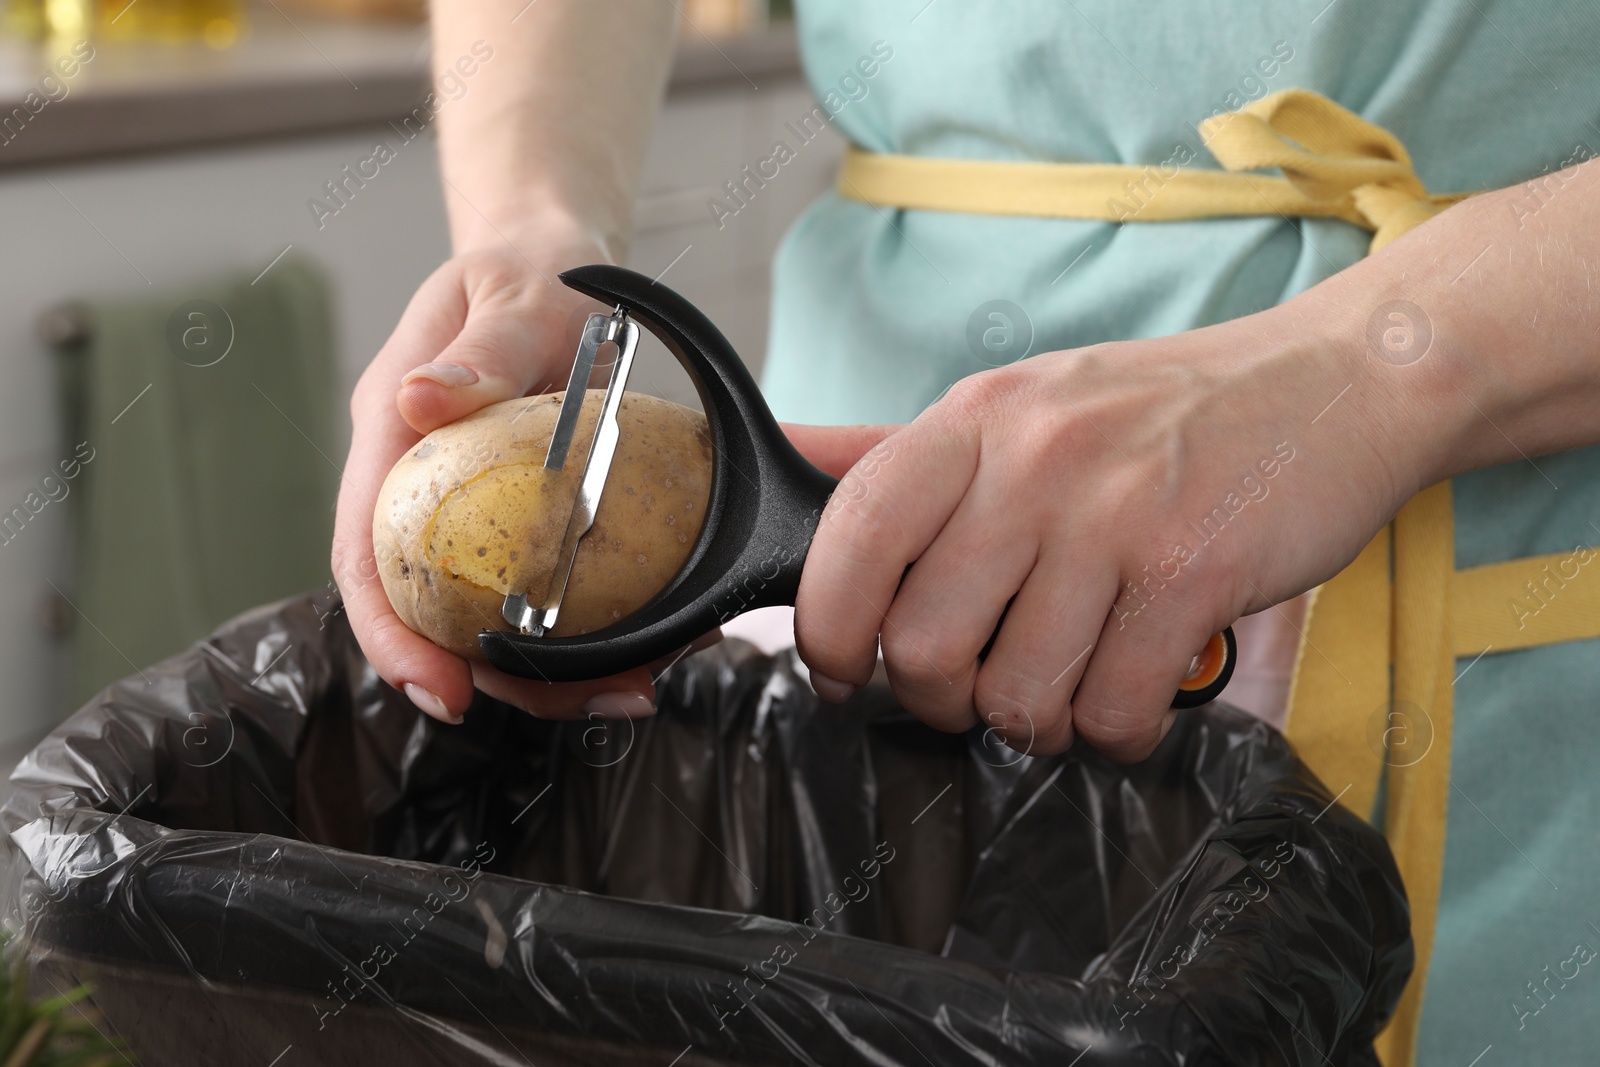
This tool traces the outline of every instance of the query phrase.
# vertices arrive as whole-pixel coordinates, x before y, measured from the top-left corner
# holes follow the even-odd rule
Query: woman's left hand
[[[824,469],[853,465],[825,510],[808,557],[797,601],[797,641],[819,695],[840,701],[871,678],[880,648],[895,695],[919,718],[946,731],[987,724],[1016,748],[1038,754],[1059,753],[1077,736],[1115,759],[1146,757],[1170,726],[1172,697],[1207,638],[1235,620],[1301,593],[1343,569],[1421,483],[1402,390],[1371,366],[1363,340],[1320,330],[1292,305],[1176,337],[1053,353],[971,376],[905,428],[791,429],[796,444]],[[998,636],[986,660],[978,656],[999,625]]]

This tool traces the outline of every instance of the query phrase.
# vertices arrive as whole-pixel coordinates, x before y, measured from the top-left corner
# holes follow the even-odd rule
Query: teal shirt
[[[1431,191],[1465,191],[1512,185],[1600,153],[1600,5],[1549,0],[1191,0],[1132,5],[1111,0],[801,0],[797,10],[808,75],[839,133],[870,150],[940,157],[1215,166],[1194,128],[1201,119],[1287,87],[1312,88],[1399,135]],[[1281,302],[1364,256],[1370,235],[1338,221],[1258,218],[1130,225],[879,209],[828,194],[794,225],[778,255],[765,391],[780,419],[834,424],[909,421],[960,378],[1026,354],[1174,333],[1248,314]],[[1600,958],[1583,965],[1579,944],[1600,952],[1600,642],[1585,641],[1459,661],[1444,883],[1419,1043],[1419,1064],[1464,1067],[1492,1045],[1482,1064],[1600,1061]],[[1463,567],[1600,543],[1600,449],[1590,448],[1479,472],[1455,480],[1457,566]],[[787,128],[773,131],[802,153],[806,146]]]

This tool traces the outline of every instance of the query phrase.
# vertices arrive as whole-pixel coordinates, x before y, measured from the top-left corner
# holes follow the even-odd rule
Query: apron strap
[[[1272,94],[1236,112],[1213,117],[1200,124],[1201,138],[1227,171],[1186,167],[1175,160],[1146,166],[953,159],[874,153],[853,146],[846,154],[836,185],[840,196],[880,206],[966,213],[1068,218],[1114,222],[1154,222],[1242,216],[1335,217],[1374,232],[1373,251],[1467,194],[1430,195],[1422,185],[1403,146],[1393,135],[1317,93],[1293,88]],[[1245,173],[1268,166],[1281,169],[1284,177]]]
[[[1421,743],[1417,726],[1391,709],[1389,666],[1391,654],[1391,535],[1386,525],[1344,571],[1311,593],[1291,681],[1285,730],[1301,759],[1337,794],[1348,809],[1367,819],[1374,810],[1387,750]]]
[[[1448,480],[1422,491],[1403,507],[1392,523],[1394,550],[1392,610],[1393,656],[1393,698],[1387,714],[1403,712],[1416,716],[1413,728],[1429,735],[1430,744],[1403,759],[1389,758],[1384,827],[1409,897],[1416,964],[1389,1025],[1377,1038],[1378,1053],[1387,1066],[1413,1063],[1440,899],[1450,784],[1454,663],[1451,598],[1454,563],[1454,528],[1451,487]]]

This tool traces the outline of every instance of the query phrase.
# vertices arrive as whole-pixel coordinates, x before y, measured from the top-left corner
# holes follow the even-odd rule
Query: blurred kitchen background
[[[0,274],[0,638],[0,774],[95,690],[181,648],[239,610],[327,583],[332,504],[348,440],[347,395],[360,370],[385,340],[413,291],[449,251],[432,130],[420,108],[430,89],[424,3],[412,0],[0,0],[0,221],[6,241]],[[685,22],[665,107],[647,162],[629,265],[663,279],[703,307],[758,372],[766,340],[769,260],[785,228],[831,181],[842,145],[829,131],[720,228],[708,203],[815,104],[799,73],[788,3],[764,0],[677,0]],[[390,145],[392,158],[372,163],[377,143]]]

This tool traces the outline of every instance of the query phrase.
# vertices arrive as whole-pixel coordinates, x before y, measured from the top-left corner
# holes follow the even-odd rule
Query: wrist
[[[1421,490],[1473,467],[1470,445],[1479,427],[1487,429],[1481,407],[1482,375],[1476,372],[1448,286],[1414,257],[1380,256],[1364,260],[1277,308],[1310,337],[1317,358],[1328,360],[1342,381],[1329,383],[1343,390],[1317,418],[1317,424],[1359,436],[1379,459],[1392,488],[1394,509]]]
[[[1366,370],[1354,377],[1368,386],[1413,490],[1468,471],[1591,444],[1600,439],[1600,315],[1577,279],[1587,271],[1585,256],[1600,213],[1600,173],[1591,162],[1565,174],[1560,195],[1536,215],[1528,209],[1525,187],[1476,195],[1284,306],[1301,305],[1340,324],[1331,342],[1366,354]]]
[[[503,248],[508,244],[534,263],[563,269],[584,263],[621,261],[626,255],[626,228],[590,217],[551,196],[529,196],[496,200],[492,208],[474,200],[469,202],[456,188],[447,185],[446,189],[453,253],[457,255],[488,249]]]

